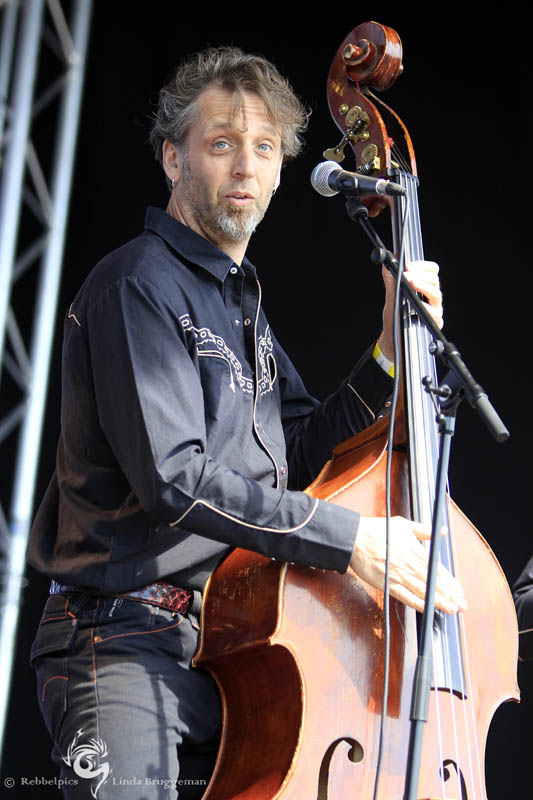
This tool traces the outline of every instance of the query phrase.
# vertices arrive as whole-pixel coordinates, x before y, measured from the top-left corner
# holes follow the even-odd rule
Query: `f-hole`
[[[451,759],[443,761],[440,771],[441,778],[446,782],[451,778],[449,766],[452,766],[456,773],[460,783],[460,796],[457,800],[468,800],[466,784],[463,774],[456,762]]]
[[[357,763],[363,760],[364,754],[361,744],[353,738],[341,737],[330,744],[323,757],[320,767],[317,800],[329,800],[329,775],[332,758],[337,747],[343,742],[351,746],[346,755],[349,760],[353,763]]]

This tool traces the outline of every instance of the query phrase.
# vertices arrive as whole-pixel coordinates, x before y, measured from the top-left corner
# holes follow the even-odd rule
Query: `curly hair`
[[[235,101],[233,112],[236,118],[242,106],[244,92],[253,92],[261,98],[268,116],[280,133],[284,159],[294,158],[303,146],[302,132],[306,129],[310,112],[297,97],[288,81],[282,76],[274,65],[262,56],[247,54],[237,47],[226,46],[218,48],[209,48],[189,57],[180,63],[173,77],[159,92],[159,103],[150,135],[150,139],[156,159],[161,163],[163,143],[166,138],[178,147],[183,147],[188,133],[195,119],[196,102],[200,94],[210,86],[219,86],[234,93]]]

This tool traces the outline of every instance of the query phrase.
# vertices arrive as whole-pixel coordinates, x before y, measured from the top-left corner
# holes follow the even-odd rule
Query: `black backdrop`
[[[502,28],[494,12],[480,20],[463,13],[459,22],[451,11],[440,11],[431,20],[413,12],[362,12],[332,7],[329,13],[300,8],[290,14],[280,3],[239,9],[222,3],[183,14],[182,4],[168,0],[155,0],[151,3],[97,0],[93,21],[47,415],[37,494],[38,502],[52,469],[58,430],[61,318],[81,281],[99,258],[141,230],[146,204],[165,205],[167,197],[164,181],[146,142],[157,91],[181,56],[205,46],[231,43],[270,56],[314,110],[303,156],[283,169],[281,186],[248,251],[262,279],[265,307],[279,339],[289,351],[312,393],[323,397],[336,386],[355,357],[380,329],[381,279],[369,261],[362,233],[347,219],[341,199],[321,199],[310,187],[309,176],[324,150],[340,138],[326,108],[325,81],[333,55],[350,29],[372,17],[398,30],[404,44],[404,73],[384,99],[401,114],[413,138],[421,182],[420,201],[426,256],[439,262],[445,295],[446,333],[459,347],[476,378],[483,384],[513,435],[508,443],[498,446],[466,403],[460,410],[452,451],[451,488],[455,500],[483,533],[512,583],[531,551],[525,496],[527,435],[524,391],[530,356],[524,326],[529,310],[525,200],[527,128],[525,61],[521,56],[522,36],[519,23]],[[30,570],[22,617],[2,774],[16,777],[20,797],[55,797],[56,789],[20,787],[20,777],[53,776],[47,735],[38,713],[27,656],[48,583]],[[519,795],[528,771],[533,685],[531,669],[521,666],[522,705],[506,704],[496,714],[488,740],[487,781],[489,799]],[[378,223],[384,235],[389,227],[385,218]]]

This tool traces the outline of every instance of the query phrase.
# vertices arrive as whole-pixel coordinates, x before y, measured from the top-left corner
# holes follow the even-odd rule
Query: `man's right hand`
[[[429,549],[423,547],[420,540],[430,540],[431,532],[426,525],[410,521],[402,517],[393,517],[390,522],[389,563],[389,586],[391,596],[420,612],[423,611],[427,574]],[[386,518],[361,517],[350,565],[359,577],[376,588],[383,590],[385,579],[386,537]],[[461,584],[440,564],[438,568],[435,596],[435,607],[451,615],[459,610],[466,610],[467,606]]]

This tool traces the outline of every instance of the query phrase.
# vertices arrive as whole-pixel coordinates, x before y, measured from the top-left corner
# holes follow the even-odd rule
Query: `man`
[[[62,433],[58,449],[57,470],[36,519],[29,550],[29,562],[54,580],[32,653],[38,676],[40,706],[55,743],[53,754],[66,781],[66,797],[130,797],[160,797],[161,787],[182,798],[201,796],[214,762],[220,729],[219,699],[211,676],[189,666],[197,644],[199,599],[208,577],[233,546],[245,547],[276,559],[345,572],[349,565],[368,582],[383,587],[385,520],[363,518],[349,510],[313,499],[302,491],[328,458],[334,445],[371,423],[391,390],[393,282],[387,279],[383,330],[373,354],[367,352],[335,394],[322,404],[311,398],[271,330],[260,304],[260,289],[254,268],[245,257],[247,244],[279,183],[282,163],[297,153],[307,114],[284,79],[268,61],[232,48],[206,51],[184,62],[162,94],[151,139],[172,189],[167,212],[149,209],[143,234],[103,260],[91,273],[66,315],[63,360]],[[420,610],[425,588],[426,555],[418,540],[429,535],[422,527],[397,517],[392,523],[391,590],[394,596]],[[442,309],[436,264],[418,263],[408,271],[413,286],[427,297],[433,315],[440,320]],[[465,606],[457,581],[442,569],[438,581],[436,605],[451,613]]]
[[[533,660],[533,557],[531,557],[526,564],[512,588],[513,597],[517,614],[519,630],[519,655],[521,660],[525,661],[529,661]]]

